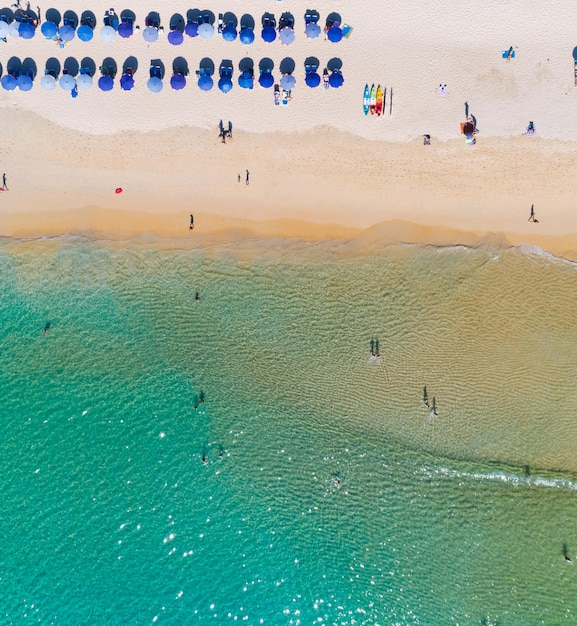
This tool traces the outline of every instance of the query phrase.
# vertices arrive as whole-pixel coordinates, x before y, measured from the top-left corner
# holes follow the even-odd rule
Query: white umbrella
[[[292,90],[295,87],[296,83],[295,77],[289,74],[284,74],[286,75],[283,75],[280,81],[280,86],[284,89],[288,91]]]
[[[157,41],[158,37],[158,29],[152,26],[147,26],[143,31],[143,38],[144,38],[146,42],[151,43]]]
[[[63,74],[59,80],[60,87],[65,90],[70,91],[76,86],[76,82],[73,76],[69,74]]]
[[[10,33],[10,28],[9,24],[3,21],[0,21],[0,37],[2,38],[7,37]]]
[[[86,90],[91,88],[93,83],[92,77],[88,74],[80,74],[76,80],[76,85],[79,90]]]
[[[198,36],[204,39],[209,39],[213,37],[214,33],[214,27],[209,23],[201,23],[198,28]]]
[[[116,37],[116,30],[111,26],[107,25],[101,28],[100,34],[101,39],[107,43],[114,41]]]
[[[46,74],[41,78],[40,83],[42,89],[47,90],[52,90],[55,88],[56,84],[56,80],[52,75],[48,74]]]
[[[284,27],[280,32],[279,35],[280,42],[286,45],[289,45],[295,41],[295,35],[294,30],[288,27]]]
[[[13,21],[9,26],[9,34],[14,37],[19,37],[19,23],[15,21]]]

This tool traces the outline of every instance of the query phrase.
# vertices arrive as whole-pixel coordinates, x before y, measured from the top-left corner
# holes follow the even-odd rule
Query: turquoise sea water
[[[72,240],[3,243],[0,247],[0,405],[2,497],[0,521],[0,624],[425,624],[574,624],[577,620],[577,570],[563,555],[577,556],[577,347],[577,273],[574,265],[527,250],[377,246],[363,241],[316,244],[265,241],[169,250],[143,243],[128,245]],[[425,384],[439,411],[435,417],[421,402]],[[379,338],[381,359],[370,359],[370,338]]]

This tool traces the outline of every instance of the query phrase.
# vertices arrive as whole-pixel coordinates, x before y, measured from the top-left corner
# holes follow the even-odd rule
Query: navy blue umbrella
[[[276,31],[273,27],[268,26],[262,29],[262,39],[266,42],[273,42],[276,38]]]
[[[246,89],[253,89],[254,79],[250,72],[244,70],[238,79],[239,87]]]
[[[123,74],[120,80],[120,85],[123,90],[131,90],[134,86],[134,77],[128,74]]]
[[[338,88],[343,85],[344,81],[344,79],[341,73],[342,72],[333,72],[329,77],[329,83],[331,87]]]
[[[107,75],[104,75],[99,78],[98,85],[101,91],[109,91],[113,89],[114,83],[112,77]]]
[[[86,42],[92,40],[93,36],[93,29],[87,25],[81,25],[77,31],[77,35],[80,40]]]
[[[175,90],[180,90],[184,88],[186,84],[186,80],[184,75],[176,73],[172,76],[170,81],[171,87]]]
[[[34,37],[35,31],[34,27],[31,23],[23,22],[19,24],[18,30],[19,36],[24,39],[30,39]]]
[[[133,33],[133,28],[132,24],[126,21],[122,21],[118,26],[117,31],[120,36],[124,38],[129,38]]]
[[[51,39],[57,34],[58,30],[57,25],[53,22],[49,21],[45,21],[41,26],[41,32],[47,39]]]
[[[17,84],[17,79],[13,76],[9,74],[4,76],[3,76],[0,82],[1,82],[2,87],[6,90],[13,90],[16,88]]]
[[[232,88],[233,86],[232,81],[230,77],[221,77],[218,82],[218,86],[220,90],[224,93],[228,93]]]
[[[246,45],[252,44],[254,42],[254,38],[255,38],[253,29],[246,28],[242,28],[240,32],[239,38],[241,42],[242,43]]]
[[[317,87],[320,83],[321,82],[321,78],[319,74],[318,73],[310,71],[306,73],[305,81],[306,85],[312,88],[313,88]]]
[[[198,83],[199,88],[204,91],[209,91],[213,88],[214,82],[211,76],[209,76],[205,74],[205,75],[200,76]]]
[[[199,24],[195,22],[188,22],[185,27],[185,32],[188,36],[193,37],[199,36],[198,35],[198,30]]]
[[[271,73],[271,72],[266,71],[268,72],[262,72],[259,77],[259,83],[261,87],[265,88],[269,88],[273,86],[274,82],[274,78]]]
[[[222,35],[224,40],[227,41],[234,41],[237,37],[237,32],[232,23],[228,23],[222,31]]]
[[[342,39],[343,35],[343,32],[341,28],[337,26],[333,26],[328,30],[327,34],[327,38],[332,42],[338,42]]]

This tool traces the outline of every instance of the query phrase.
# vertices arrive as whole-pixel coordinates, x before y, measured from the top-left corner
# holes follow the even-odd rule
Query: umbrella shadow
[[[340,71],[342,68],[343,63],[341,59],[337,57],[333,57],[327,62],[326,66],[328,70],[332,72],[336,71]]]
[[[294,72],[296,64],[293,58],[289,57],[284,57],[281,61],[279,65],[279,69],[282,74],[291,74]]]
[[[60,75],[61,71],[61,64],[59,60],[55,57],[51,57],[46,60],[45,67],[45,74],[49,74],[56,78]]]
[[[85,57],[81,60],[80,67],[80,72],[85,73],[93,77],[96,73],[96,64],[94,60],[90,57]]]
[[[29,76],[33,79],[37,77],[37,66],[35,61],[31,57],[26,57],[22,62],[21,66],[23,73]]]
[[[202,13],[202,20],[204,23],[208,23],[212,25],[214,25],[216,19],[215,15],[212,11],[208,10],[203,10]]]
[[[9,24],[13,22],[14,20],[14,13],[11,8],[5,7],[1,9],[0,10],[0,18],[1,20],[6,22]]]
[[[151,59],[150,66],[150,76],[152,77],[158,73],[160,78],[164,79],[165,74],[166,70],[163,61],[160,59]]]
[[[204,73],[205,75],[212,76],[215,70],[215,65],[212,59],[208,57],[205,57],[200,60],[199,65],[199,70],[202,71],[198,73]]]
[[[184,76],[189,76],[189,70],[188,61],[184,57],[180,56],[174,58],[172,65],[173,73],[181,74]]]
[[[1,61],[0,63],[0,77],[4,76],[3,75],[3,67]]]
[[[133,56],[128,56],[123,64],[123,68],[122,70],[123,74],[126,74],[128,70],[131,70],[133,75],[137,72],[138,66],[138,62],[137,58]]]
[[[100,68],[101,73],[108,75],[114,79],[118,71],[118,67],[116,61],[111,57],[107,57],[103,59],[102,64]]]
[[[274,68],[274,61],[267,57],[265,57],[260,60],[259,65],[259,70],[262,72],[271,72]]]
[[[17,78],[20,75],[22,67],[22,62],[18,57],[14,56],[7,61],[7,73]]]
[[[574,61],[577,62],[577,47],[575,47],[572,53]]]
[[[223,15],[223,22],[225,26],[229,26],[230,25],[234,27],[236,29],[238,25],[238,19],[235,14],[229,11],[230,12],[225,12]]]
[[[145,21],[145,25],[148,26],[152,26],[157,28],[160,26],[161,22],[160,16],[158,12],[154,11],[150,11],[147,16]]]
[[[251,14],[245,14],[241,16],[240,23],[241,29],[245,29],[254,30],[255,26],[255,21]]]
[[[129,9],[124,9],[120,14],[120,21],[128,23],[134,26],[134,25],[136,18],[135,12]]]
[[[261,20],[261,24],[263,28],[268,27],[276,28],[276,20],[275,15],[269,12],[265,12],[262,17]]]
[[[82,12],[80,20],[81,24],[88,26],[93,29],[95,29],[97,22],[96,16],[91,10],[86,10]]]
[[[239,62],[239,70],[242,72],[248,72],[252,75],[254,75],[254,62],[252,58],[246,57]]]
[[[281,30],[286,27],[290,28],[294,28],[295,19],[293,14],[290,12],[283,12],[280,17],[279,22],[279,26],[277,27]]]
[[[339,24],[339,26],[342,22],[342,19],[340,14],[336,12],[331,12],[327,17],[325,22],[326,26],[327,29],[331,27],[335,24]]]
[[[183,16],[179,13],[174,13],[170,19],[169,26],[170,30],[176,30],[184,33],[185,25],[185,21]]]
[[[79,19],[77,13],[71,10],[66,10],[63,15],[63,23],[70,26],[75,29],[78,27]]]
[[[54,8],[49,8],[46,12],[46,21],[49,21],[54,23],[58,26],[60,23],[62,19],[61,13],[56,9]]]
[[[306,58],[304,62],[305,70],[308,71],[317,71],[320,64],[319,58],[312,56]]]
[[[67,73],[75,77],[79,72],[79,64],[77,60],[73,57],[68,57],[64,60],[63,67],[64,73]]]
[[[198,23],[198,24],[202,23],[202,12],[198,9],[189,9],[186,14],[187,23]]]

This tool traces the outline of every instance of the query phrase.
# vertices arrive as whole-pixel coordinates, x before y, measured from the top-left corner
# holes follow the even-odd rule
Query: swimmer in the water
[[[195,295],[195,300],[197,303],[200,299],[200,297],[199,292],[196,292]]]
[[[423,402],[425,407],[428,408],[429,408],[429,404],[427,390],[426,386],[424,386],[423,397]]]
[[[51,325],[49,320],[48,322],[46,322],[44,329],[44,334],[47,334]]]
[[[436,407],[436,399],[437,398],[433,397],[432,406],[432,412],[434,416],[436,416],[438,415]]]
[[[379,344],[378,338],[376,339],[375,340],[375,353],[377,357],[380,357]]]
[[[375,356],[374,347],[374,340],[372,337],[370,343],[370,348],[371,356],[373,357]]]
[[[224,451],[222,446],[223,445],[219,446],[219,451],[218,455],[222,460],[224,453]]]
[[[206,464],[208,460],[206,454],[206,450],[203,450],[202,457],[202,463],[205,464]]]
[[[199,404],[204,404],[205,398],[205,396],[204,391],[201,390],[199,394]]]

